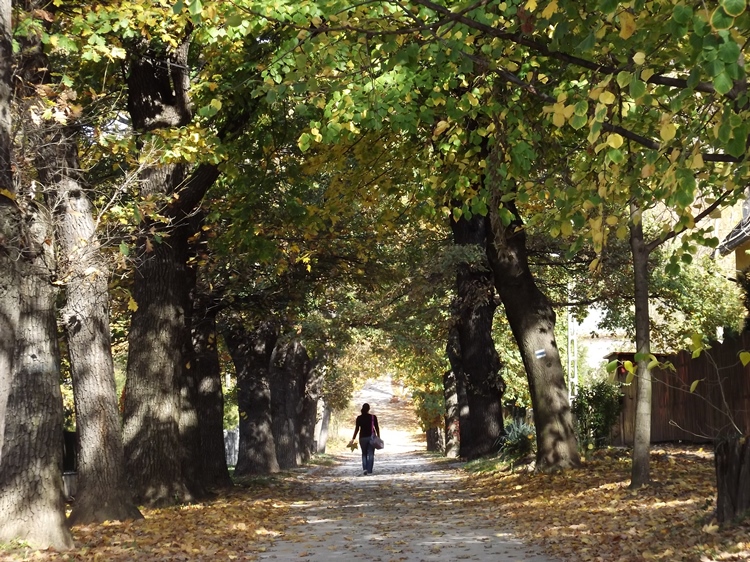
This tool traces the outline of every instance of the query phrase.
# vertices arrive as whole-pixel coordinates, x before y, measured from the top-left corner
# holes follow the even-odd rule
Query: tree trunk
[[[325,402],[322,398],[318,401],[317,416],[315,430],[315,454],[324,454],[326,451],[329,427],[332,412]]]
[[[51,282],[51,274],[55,270],[51,244],[46,243],[52,239],[50,218],[35,208],[27,220],[28,230],[25,237],[29,243],[17,265],[20,269],[17,306],[20,312],[7,402],[0,467],[0,542],[16,539],[25,540],[36,548],[68,549],[73,546],[72,536],[66,525],[62,477],[62,402],[59,383],[59,355],[57,344],[55,300],[57,292]]]
[[[426,435],[426,450],[429,452],[441,452],[444,450],[443,443],[441,436],[440,428],[436,427],[432,427],[427,430]]]
[[[637,488],[648,483],[650,479],[651,400],[652,390],[651,373],[649,367],[650,341],[649,286],[648,260],[649,252],[644,242],[643,229],[639,209],[635,204],[631,203],[630,239],[631,251],[633,256],[635,307],[636,349],[637,367],[636,408],[633,453],[630,488]]]
[[[721,523],[730,522],[747,513],[750,508],[750,440],[746,437],[736,436],[719,441],[715,446],[715,466],[717,486],[717,521]]]
[[[102,257],[91,206],[79,181],[77,146],[72,128],[55,128],[49,123],[36,164],[40,179],[55,201],[55,225],[60,253],[58,276],[65,281],[67,299],[63,313],[74,393],[78,442],[77,485],[76,498],[68,524],[134,519],[142,517],[132,500],[124,472],[124,456],[110,339],[108,289],[109,270]]]
[[[270,378],[271,384],[271,401],[272,423],[277,459],[282,470],[297,467],[301,463],[300,424],[300,418],[304,388],[304,379],[309,368],[309,360],[306,351],[300,342],[295,340],[281,344],[277,344],[272,357]]]
[[[11,72],[13,59],[12,54],[12,19],[11,0],[0,0],[0,191],[5,190],[11,195],[14,191],[12,183],[13,177],[11,163],[12,150],[11,145],[12,126],[11,113],[12,85]],[[7,199],[7,195],[0,195],[3,199]]]
[[[299,416],[300,422],[299,432],[300,436],[300,452],[301,462],[307,463],[315,452],[316,433],[315,432],[317,422],[318,408],[318,403],[320,399],[324,379],[323,374],[320,370],[316,369],[312,362],[308,360],[306,366],[304,375],[303,394],[301,406],[301,411]]]
[[[513,201],[500,203],[499,193],[494,193],[490,207],[491,229],[487,251],[494,274],[496,286],[502,300],[511,329],[520,351],[527,375],[532,403],[537,439],[536,469],[544,471],[580,466],[580,460],[564,374],[554,333],[556,317],[550,302],[537,286],[529,268],[524,227]],[[514,217],[509,225],[504,225],[498,212],[502,204]]]
[[[239,450],[235,476],[277,473],[279,469],[272,429],[271,402],[271,391],[269,376],[271,359],[278,337],[278,328],[274,322],[266,321],[259,323],[249,335],[238,319],[232,318],[222,332],[235,366],[237,381],[239,417]]]
[[[190,226],[189,230],[182,226],[176,227],[170,237],[179,237],[179,243],[185,247],[185,259],[186,285],[182,295],[184,299],[181,308],[185,312],[182,360],[183,367],[178,382],[180,390],[180,412],[179,429],[182,457],[182,475],[191,494],[197,498],[206,498],[209,493],[205,483],[207,479],[205,472],[204,453],[201,440],[201,425],[199,399],[200,374],[196,369],[196,359],[193,344],[193,318],[195,306],[193,302],[197,289],[197,275],[195,266],[188,266],[187,261],[195,253],[188,250],[188,238],[191,233],[200,232],[202,221],[195,215],[187,221]]]
[[[455,324],[450,330],[447,344],[446,351],[451,367],[451,372],[454,376],[457,405],[457,410],[458,422],[457,427],[458,431],[457,438],[457,455],[463,458],[467,458],[468,453],[473,449],[473,439],[471,427],[471,420],[466,389],[466,377],[462,370],[461,351],[459,337],[459,332]]]
[[[190,310],[187,240],[191,234],[187,219],[194,211],[208,188],[218,176],[217,168],[200,166],[187,179],[184,164],[173,163],[148,167],[142,174],[142,193],[166,196],[175,195],[161,212],[172,221],[168,224],[157,224],[144,220],[137,250],[133,297],[137,306],[131,322],[127,375],[124,402],[124,435],[127,466],[137,500],[153,506],[167,505],[193,499],[189,484],[197,485],[185,473],[186,463],[195,461],[192,447],[183,448],[182,436],[195,440],[197,423],[192,400],[186,401],[183,415],[180,393],[183,389],[190,400],[195,389],[192,375],[185,377],[191,366],[191,336],[188,321]],[[192,118],[188,96],[188,52],[191,38],[187,37],[172,52],[159,58],[150,53],[130,53],[128,81],[128,107],[134,127],[139,131],[186,125]],[[162,236],[161,241],[149,237],[149,229],[155,229]]]
[[[16,245],[15,239],[20,232],[20,217],[14,198],[15,191],[11,163],[12,152],[11,147],[11,87],[12,47],[11,0],[0,0],[0,335],[0,414],[0,463],[2,463],[2,455],[7,401],[11,386],[11,374],[13,370],[13,355],[19,318],[17,264],[20,250]]]
[[[201,449],[201,457],[203,461],[203,484],[206,489],[219,489],[233,486],[229,473],[226,460],[226,452],[223,431],[223,419],[224,403],[221,380],[221,373],[216,334],[216,319],[217,309],[205,295],[194,300],[194,306],[192,326],[192,334],[195,357],[194,371],[197,376],[198,391],[197,402]]]
[[[185,350],[189,335],[186,321],[187,281],[185,236],[172,230],[172,235],[162,243],[153,243],[147,248],[145,237],[139,241],[137,266],[134,283],[133,295],[137,308],[133,315],[128,339],[129,347],[124,402],[124,437],[127,468],[138,502],[153,506],[161,506],[193,500],[182,467],[184,453],[180,434],[181,404],[179,390],[187,360]]]
[[[469,416],[471,420],[471,439],[469,447],[462,441],[462,456],[472,459],[494,452],[497,440],[503,430],[501,401],[504,388],[504,384],[499,374],[500,362],[492,336],[492,322],[496,307],[492,273],[486,264],[487,218],[475,215],[468,219],[451,220],[455,244],[467,250],[467,256],[458,267],[456,298],[453,305],[460,350],[461,371],[465,376]],[[472,258],[471,252],[477,256]]]
[[[458,397],[456,386],[456,377],[453,371],[449,370],[444,373],[444,396],[446,409],[445,416],[445,453],[446,457],[455,458],[459,456],[460,437],[459,432]]]

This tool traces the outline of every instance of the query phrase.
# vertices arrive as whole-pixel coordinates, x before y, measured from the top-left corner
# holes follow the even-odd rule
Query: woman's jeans
[[[374,454],[375,450],[374,445],[370,443],[370,437],[368,437],[359,439],[359,442],[362,453],[362,464],[363,470],[370,474],[372,473],[374,462]]]

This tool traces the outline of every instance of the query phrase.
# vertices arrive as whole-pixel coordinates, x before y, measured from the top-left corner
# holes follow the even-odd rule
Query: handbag
[[[371,431],[370,442],[374,447],[376,449],[384,449],[384,441],[377,435],[375,431],[374,416],[371,416]]]

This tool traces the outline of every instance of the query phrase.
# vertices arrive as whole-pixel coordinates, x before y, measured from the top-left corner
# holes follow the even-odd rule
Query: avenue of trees
[[[701,258],[720,242],[706,219],[743,198],[747,178],[748,98],[744,58],[750,26],[745,0],[711,2],[528,0],[431,1],[123,0],[105,2],[0,0],[0,541],[22,539],[38,547],[70,548],[69,524],[139,518],[139,507],[192,501],[231,484],[223,450],[220,342],[228,351],[237,381],[241,436],[236,476],[277,472],[305,462],[325,438],[318,422],[346,402],[352,390],[351,355],[366,343],[382,353],[375,369],[399,370],[415,393],[419,414],[434,447],[446,412],[445,448],[468,459],[492,453],[503,430],[503,405],[524,376],[537,434],[537,470],[564,470],[581,464],[555,325],[563,306],[599,305],[634,334],[639,394],[632,486],[649,482],[650,374],[654,299],[683,320],[672,345],[695,331],[712,334],[733,312],[693,314],[706,300],[680,291],[681,280],[703,275]],[[78,492],[67,522],[61,480],[62,372],[72,379],[78,440]],[[126,384],[117,396],[113,336],[126,351]]]

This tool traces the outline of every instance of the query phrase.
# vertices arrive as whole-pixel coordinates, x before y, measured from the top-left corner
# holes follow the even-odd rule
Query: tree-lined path
[[[523,560],[539,562],[552,562],[515,539],[510,529],[497,526],[497,510],[480,496],[468,489],[459,463],[424,453],[424,444],[419,442],[415,419],[410,406],[405,400],[395,398],[389,379],[369,382],[355,397],[353,405],[358,409],[363,402],[368,402],[379,420],[386,448],[377,452],[373,476],[361,476],[360,450],[338,456],[336,466],[317,469],[300,477],[299,501],[292,506],[293,525],[261,555],[260,560],[299,560],[329,562],[359,559],[375,562],[485,560]],[[340,432],[349,439],[353,430],[353,412],[351,425],[342,427]]]

